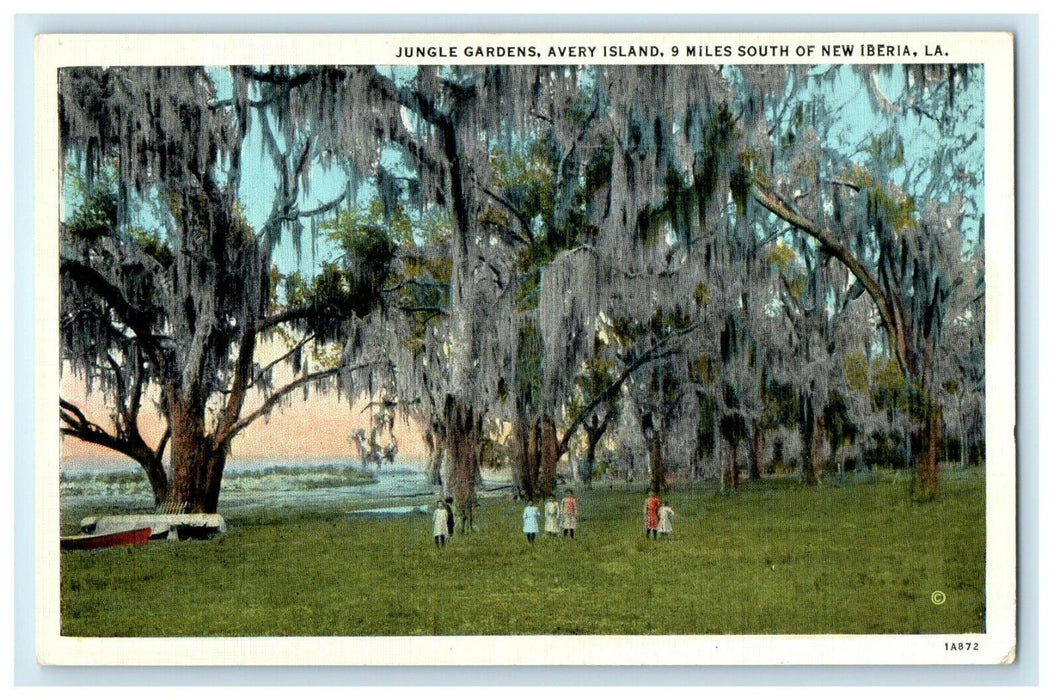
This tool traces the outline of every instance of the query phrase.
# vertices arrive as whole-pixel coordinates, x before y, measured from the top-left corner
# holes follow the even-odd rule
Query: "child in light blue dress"
[[[540,511],[532,500],[524,509],[522,514],[523,528],[523,533],[526,535],[528,543],[533,544],[539,531],[538,521],[540,516]]]

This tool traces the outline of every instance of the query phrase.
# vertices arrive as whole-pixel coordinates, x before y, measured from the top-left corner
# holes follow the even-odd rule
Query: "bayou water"
[[[441,488],[428,483],[425,463],[399,460],[377,467],[373,465],[364,466],[356,459],[328,458],[293,460],[230,458],[225,470],[218,507],[219,513],[232,515],[256,510],[333,508],[345,505],[361,507],[376,504],[403,504],[414,505],[434,499]],[[149,484],[139,465],[127,460],[83,459],[63,462],[60,478],[60,508],[64,511],[109,510],[144,511],[153,509],[153,500]],[[503,474],[487,476],[483,488],[496,488],[504,484]]]

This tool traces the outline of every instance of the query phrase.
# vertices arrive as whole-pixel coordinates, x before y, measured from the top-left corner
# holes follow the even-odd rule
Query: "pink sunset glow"
[[[360,428],[369,429],[370,411],[365,410],[365,402],[359,402],[351,408],[347,401],[334,395],[311,394],[304,402],[300,394],[287,405],[274,411],[271,416],[255,421],[234,440],[232,452],[233,457],[292,459],[308,457],[356,457],[357,451],[349,437]],[[99,391],[87,395],[82,381],[65,373],[61,386],[62,395],[83,410],[88,418],[105,427],[109,427],[108,410]],[[399,447],[399,458],[406,460],[417,460],[425,457],[426,452],[419,424],[398,417],[393,428]],[[111,450],[76,439],[64,437],[62,443],[62,459],[104,458],[121,456]],[[148,444],[157,444],[165,425],[146,401],[140,416],[141,429]],[[246,411],[252,410],[257,404],[257,397],[251,393]]]

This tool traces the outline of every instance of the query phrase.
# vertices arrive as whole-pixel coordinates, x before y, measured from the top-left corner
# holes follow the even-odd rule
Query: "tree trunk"
[[[187,396],[177,384],[168,388],[167,396],[172,432],[170,447],[171,453],[171,475],[169,492],[166,497],[165,509],[170,512],[205,512],[205,475],[208,450],[205,438],[204,404],[194,396]]]
[[[427,474],[427,481],[429,486],[434,487],[443,486],[442,469],[444,457],[444,439],[441,426],[432,423],[432,427],[426,431],[424,437],[428,450],[429,458]]]
[[[518,497],[523,498],[528,493],[529,481],[529,458],[527,440],[527,428],[524,420],[520,413],[516,411],[512,421],[512,441],[514,445],[514,454],[511,462],[512,478]]]
[[[966,445],[967,441],[967,429],[965,425],[964,414],[963,410],[960,410],[961,404],[959,403],[958,417],[960,441],[960,466],[962,470],[967,469],[967,449]]]
[[[143,470],[152,489],[154,504],[157,508],[164,503],[169,490],[169,481],[160,453],[153,450],[144,442],[138,431],[132,430],[126,437],[126,444],[113,448],[137,461]]]
[[[222,478],[228,451],[228,443],[215,444],[212,436],[206,433],[204,403],[199,397],[202,392],[192,391],[189,397],[178,383],[167,387],[166,395],[169,408],[172,437],[170,442],[171,472],[169,487],[162,504],[164,511],[174,513],[217,513]]]
[[[803,466],[806,485],[813,486],[820,484],[822,480],[821,465],[820,459],[823,445],[823,418],[815,415],[809,396],[805,395],[801,398],[802,408]]]
[[[726,468],[721,464],[720,445],[721,441],[720,436],[720,424],[719,411],[715,410],[713,413],[713,431],[712,454],[712,464],[718,471],[720,485],[724,490],[725,482],[725,474]]]
[[[228,450],[226,446],[221,448],[214,448],[208,455],[205,463],[204,488],[201,500],[202,506],[202,512],[211,513],[217,513],[224,467],[226,463]]]
[[[481,417],[476,415],[472,408],[457,402],[451,395],[446,401],[447,435],[447,448],[451,459],[450,480],[448,491],[452,494],[464,528],[470,528],[473,520],[476,503],[476,489],[479,478],[479,438],[481,430]]]
[[[824,419],[823,415],[817,415],[813,423],[813,435],[811,457],[811,470],[815,475],[816,483],[822,482],[823,466],[824,426]]]
[[[662,443],[662,432],[656,424],[652,413],[648,412],[641,415],[641,428],[649,453],[649,477],[651,490],[659,492],[666,484],[666,470],[663,458]]]
[[[651,440],[650,451],[650,465],[651,489],[658,492],[664,488],[666,484],[666,471],[662,453],[662,439],[660,434],[657,430]]]
[[[584,479],[586,486],[591,488],[596,459],[596,447],[603,433],[602,430],[598,432],[586,426],[587,447],[585,461],[585,467],[582,471],[582,475]]]
[[[750,469],[749,478],[752,482],[761,480],[762,476],[762,467],[765,439],[765,432],[759,423],[755,421],[752,430]]]
[[[558,445],[555,425],[551,416],[546,415],[539,420],[540,428],[540,461],[538,473],[536,498],[551,496],[555,491],[558,457]]]
[[[726,488],[731,489],[737,488],[741,484],[738,460],[738,443],[728,443],[730,452],[730,458],[724,470],[724,483]]]
[[[917,429],[916,452],[914,456],[916,473],[916,497],[925,500],[936,500],[940,495],[940,480],[941,475],[939,455],[939,447],[941,435],[941,413],[936,402],[927,399],[923,419]]]
[[[164,466],[161,460],[156,460],[153,456],[146,462],[141,462],[142,467],[152,488],[154,503],[157,508],[165,502],[169,487],[168,478],[165,472]]]

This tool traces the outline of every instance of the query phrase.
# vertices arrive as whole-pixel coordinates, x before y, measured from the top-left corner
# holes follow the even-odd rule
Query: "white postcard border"
[[[248,665],[330,664],[335,665],[533,665],[900,664],[992,664],[1012,662],[1015,652],[1016,577],[1015,376],[1013,47],[1011,34],[970,32],[948,33],[846,32],[783,34],[509,34],[271,35],[41,35],[37,45],[36,279],[36,458],[37,655],[39,663],[109,665],[231,664]],[[984,63],[986,72],[987,454],[987,633],[967,635],[673,636],[270,638],[70,638],[59,635],[58,419],[53,398],[58,395],[58,284],[56,224],[58,210],[57,68],[72,65],[134,65],[314,63],[434,64],[571,63],[571,58],[479,58],[462,54],[468,47],[564,45],[787,45],[788,56],[703,58],[694,62],[755,63]],[[797,56],[798,48],[827,44],[945,45],[946,57],[868,56],[832,62],[819,54]],[[667,56],[657,58],[595,57],[574,60],[583,63],[691,63],[685,56]],[[439,47],[439,57],[397,58],[398,46]],[[978,641],[978,652],[946,652],[945,642]],[[441,47],[455,47],[455,59]]]

